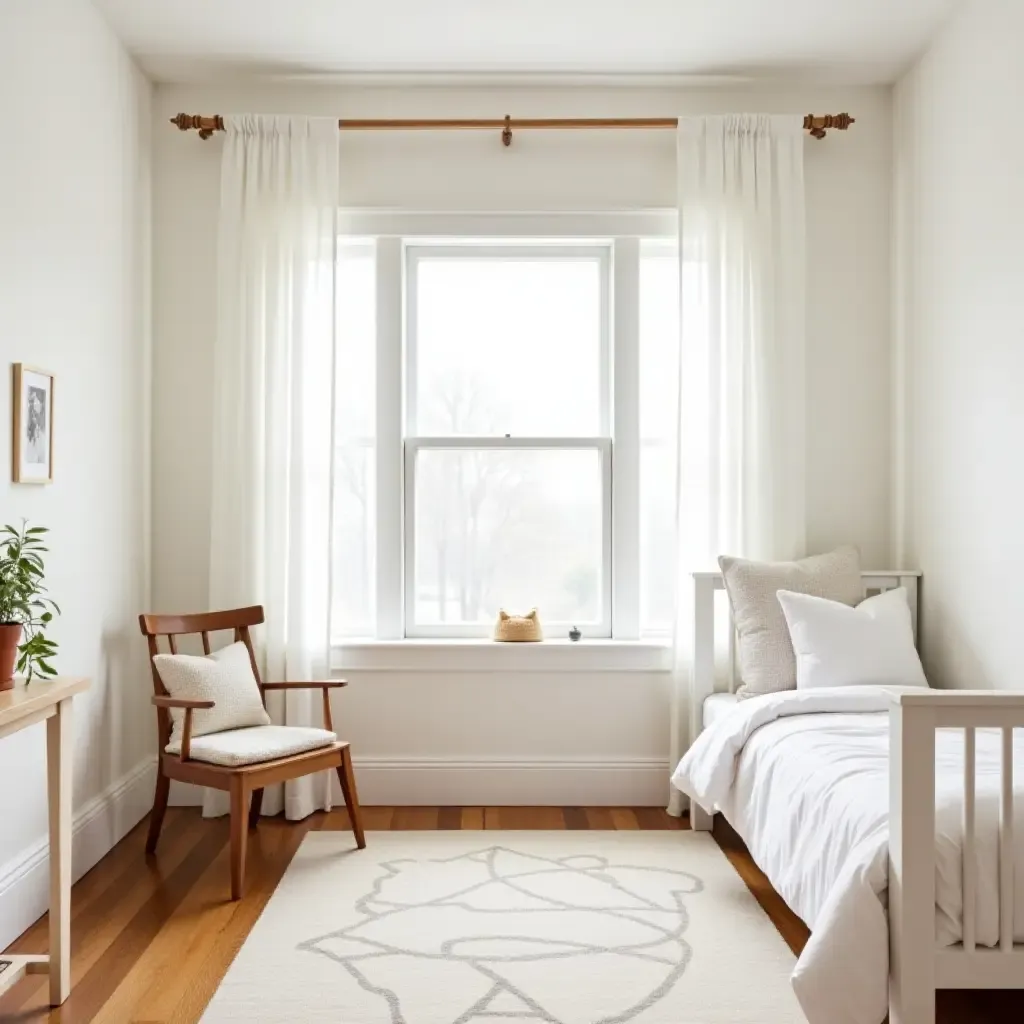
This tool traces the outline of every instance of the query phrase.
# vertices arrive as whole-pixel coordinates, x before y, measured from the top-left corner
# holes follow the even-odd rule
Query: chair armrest
[[[168,709],[185,709],[189,710],[208,709],[214,708],[215,702],[211,700],[193,700],[154,695],[151,698],[152,703],[158,707]]]
[[[333,733],[334,729],[330,700],[330,690],[347,686],[347,680],[335,679],[334,680],[263,683],[263,691],[281,691],[311,689],[320,689],[322,697],[324,728]]]
[[[153,704],[159,708],[184,710],[184,718],[179,759],[184,762],[190,759],[190,749],[193,711],[203,709],[211,709],[215,707],[215,702],[211,700],[192,700],[159,695],[155,695],[151,697]]]
[[[262,683],[262,689],[267,690],[312,689],[318,688],[325,689],[341,688],[348,685],[347,680],[335,679],[334,680],[312,681],[297,681]]]

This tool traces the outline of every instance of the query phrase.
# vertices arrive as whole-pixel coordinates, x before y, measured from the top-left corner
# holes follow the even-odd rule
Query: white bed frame
[[[919,693],[894,695],[890,716],[890,837],[889,842],[890,1024],[934,1024],[936,989],[1024,989],[1024,945],[1014,945],[1014,874],[1013,729],[1024,728],[1024,692],[962,691],[923,691]],[[935,730],[941,728],[959,728],[965,732],[963,885],[965,910],[963,943],[947,948],[935,947]],[[976,946],[975,896],[978,882],[975,849],[975,778],[974,753],[977,728],[1002,730],[1002,760],[999,843],[1000,944],[993,948]],[[719,572],[694,573],[694,686],[691,736],[703,731],[703,701],[716,690],[715,593],[725,588]],[[918,639],[918,572],[867,572],[862,575],[866,595],[905,586]],[[714,816],[691,800],[691,826],[697,830],[710,830]],[[730,622],[728,689],[733,692],[738,684],[734,630]]]

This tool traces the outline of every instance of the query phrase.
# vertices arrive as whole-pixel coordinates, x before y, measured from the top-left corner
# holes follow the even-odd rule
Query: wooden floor
[[[145,820],[73,887],[73,991],[60,1010],[48,1009],[46,978],[29,977],[0,998],[0,1021],[21,1024],[50,1021],[66,1024],[189,1024],[199,1017],[283,874],[307,830],[348,828],[345,811],[317,814],[298,824],[265,818],[250,839],[246,897],[237,903],[229,903],[228,828],[226,819],[203,821],[197,809],[170,809],[157,856],[150,861],[144,856]],[[364,808],[365,827],[370,830],[495,829],[680,829],[688,826],[656,809],[510,808],[417,808]],[[809,931],[775,893],[727,825],[716,826],[716,840],[795,953],[800,953]],[[1024,993],[940,993],[939,1024],[996,1024],[1024,1020]],[[7,952],[42,952],[46,946],[45,917],[15,942]]]

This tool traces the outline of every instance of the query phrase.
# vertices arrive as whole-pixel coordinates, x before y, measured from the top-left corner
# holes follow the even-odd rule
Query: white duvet
[[[889,691],[876,687],[850,687],[842,689],[787,692],[744,700],[712,724],[697,739],[675,771],[672,782],[706,808],[722,811],[745,841],[753,857],[786,902],[813,932],[794,970],[793,987],[810,1024],[881,1024],[888,1011],[888,932],[885,907],[888,878],[888,729]],[[962,917],[962,848],[963,730],[940,730],[936,736],[937,844],[936,942],[945,947],[960,941]],[[977,786],[976,827],[978,867],[977,937],[980,945],[998,944],[998,817],[1000,734],[979,730],[977,738]],[[1015,746],[1015,821],[1024,821],[1024,742],[1018,729]],[[1015,915],[1016,942],[1024,941],[1024,885],[1017,885]],[[1024,830],[1017,830],[1016,878],[1024,878]]]

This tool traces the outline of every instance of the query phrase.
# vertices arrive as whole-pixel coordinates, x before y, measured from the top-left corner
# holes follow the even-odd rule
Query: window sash
[[[417,455],[423,450],[540,450],[593,451],[598,454],[601,470],[602,563],[601,568],[601,615],[598,623],[582,624],[554,621],[543,622],[548,637],[554,637],[577,624],[584,637],[609,638],[612,634],[612,442],[608,437],[564,437],[510,438],[488,436],[483,437],[428,437],[406,438],[404,445],[404,586],[405,636],[411,638],[478,638],[490,636],[492,624],[475,623],[422,625],[416,621],[415,608],[416,581],[415,576],[416,555],[415,542],[416,513],[415,508]]]
[[[485,243],[478,239],[438,242],[405,240],[405,424],[407,436],[417,436],[418,368],[417,308],[420,264],[427,260],[467,260],[571,262],[592,259],[599,267],[599,310],[600,328],[598,357],[599,363],[599,432],[603,435],[611,435],[612,384],[611,367],[611,291],[612,241],[585,242],[557,238],[543,241]]]

